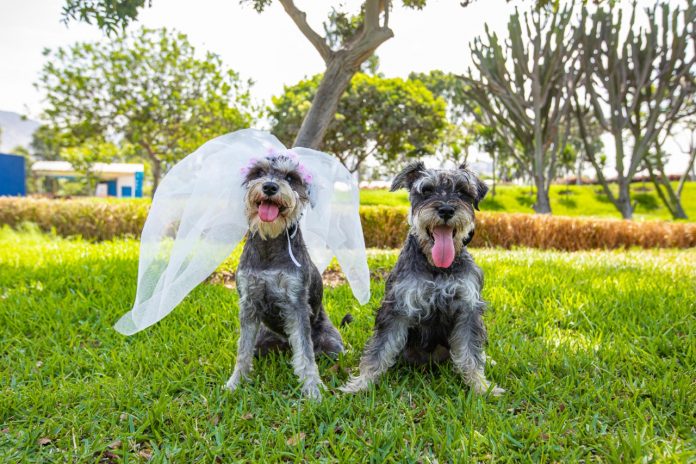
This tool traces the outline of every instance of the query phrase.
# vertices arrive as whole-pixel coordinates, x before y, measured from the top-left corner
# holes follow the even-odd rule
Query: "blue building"
[[[21,156],[9,154],[4,154],[0,153],[0,196],[22,196],[26,195],[26,183],[25,158]]]

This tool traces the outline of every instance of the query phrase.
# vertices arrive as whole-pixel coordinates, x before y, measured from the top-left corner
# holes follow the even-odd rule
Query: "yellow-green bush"
[[[90,240],[107,240],[117,237],[132,236],[137,238],[140,234],[151,202],[145,200],[127,201],[113,201],[89,199],[78,199],[62,200],[1,197],[0,202],[0,224],[7,224],[12,227],[16,227],[26,222],[36,223],[40,229],[48,231],[53,230],[61,236],[80,236]]]
[[[521,246],[546,249],[575,250],[602,248],[626,248],[636,246],[646,248],[684,248],[696,246],[696,224],[653,221],[646,222],[532,215],[528,214],[478,213],[476,235],[471,245],[475,247],[504,247]],[[117,237],[130,236],[137,237],[141,232],[150,203],[146,200],[134,201],[109,201],[90,199],[60,200],[1,197],[0,202],[0,224],[9,224],[12,228],[28,222],[37,224],[42,230],[54,230],[58,235],[69,236],[78,235],[91,240],[106,240]],[[367,247],[396,248],[400,247],[408,231],[408,207],[363,206],[360,211],[365,239]]]

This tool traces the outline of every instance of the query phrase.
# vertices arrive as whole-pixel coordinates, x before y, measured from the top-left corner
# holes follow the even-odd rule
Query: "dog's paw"
[[[244,378],[239,372],[234,372],[227,382],[224,388],[230,391],[230,392],[234,392],[239,386]]]
[[[352,377],[346,384],[339,388],[339,390],[345,393],[356,393],[360,391],[366,390],[370,385],[370,380],[362,376]]]
[[[322,394],[321,390],[325,388],[323,383],[320,381],[318,382],[305,382],[301,389],[303,396],[315,401],[321,401],[322,398]]]
[[[498,397],[504,394],[505,390],[497,386],[493,385],[487,380],[481,377],[477,377],[474,381],[470,382],[470,386],[475,393],[481,395],[491,394],[493,396]]]

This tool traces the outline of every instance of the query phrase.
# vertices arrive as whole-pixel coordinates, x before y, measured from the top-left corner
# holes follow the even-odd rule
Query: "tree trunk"
[[[161,161],[152,156],[152,164],[153,186],[151,195],[153,198],[159,183],[161,176]]]
[[[533,207],[536,214],[552,214],[551,208],[548,187],[542,174],[542,176],[535,175],[534,180],[536,187],[536,201]]]
[[[687,166],[685,170],[683,175],[680,177],[676,193],[678,198],[681,199],[682,194],[685,183],[689,176],[690,171],[694,168],[694,163],[696,159],[696,147],[693,147],[691,151],[690,157],[687,163]]]
[[[680,197],[675,192],[664,169],[664,165],[658,160],[657,167],[657,174],[655,173],[655,169],[652,163],[646,160],[650,176],[657,193],[660,199],[667,208],[674,219],[688,219],[681,203]]]
[[[495,198],[496,190],[496,153],[494,150],[491,154],[492,160],[492,182],[491,197]]]
[[[630,200],[630,183],[629,179],[623,178],[619,178],[618,181],[619,194],[615,205],[621,214],[623,219],[632,219],[633,215],[633,207]]]
[[[320,148],[324,136],[331,122],[333,121],[340,98],[349,85],[352,78],[359,69],[347,62],[346,55],[339,53],[330,61],[307,114],[295,139],[294,146],[316,149]]]
[[[536,201],[533,207],[536,214],[551,214],[551,207],[545,177],[545,154],[546,149],[542,135],[542,127],[543,123],[542,118],[540,81],[537,76],[537,64],[535,64],[535,70],[534,74],[535,78],[532,83],[532,92],[534,108],[534,141],[533,162],[534,180],[537,190]]]

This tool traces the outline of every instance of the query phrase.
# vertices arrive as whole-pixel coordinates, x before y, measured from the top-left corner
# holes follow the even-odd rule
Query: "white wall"
[[[122,187],[131,187],[131,197],[135,196],[135,174],[130,174],[130,175],[117,178],[117,197],[122,197]]]

